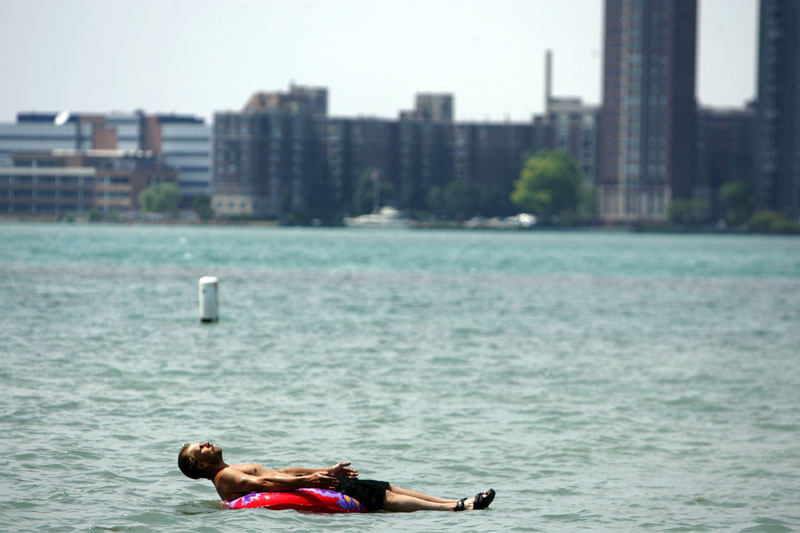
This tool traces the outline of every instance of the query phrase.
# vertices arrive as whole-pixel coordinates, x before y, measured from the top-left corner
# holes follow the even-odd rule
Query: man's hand
[[[334,477],[327,475],[327,472],[317,472],[303,477],[310,488],[331,489],[335,489],[340,482]]]
[[[330,476],[336,476],[352,478],[358,478],[358,471],[347,467],[352,463],[348,462],[340,462],[335,465],[324,472],[325,475]]]

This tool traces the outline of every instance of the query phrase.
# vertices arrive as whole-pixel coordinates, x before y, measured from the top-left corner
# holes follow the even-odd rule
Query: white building
[[[161,153],[164,158],[164,163],[176,169],[178,178],[178,182],[183,198],[189,198],[199,195],[211,196],[211,127],[199,119],[184,116],[158,115],[161,133]]]

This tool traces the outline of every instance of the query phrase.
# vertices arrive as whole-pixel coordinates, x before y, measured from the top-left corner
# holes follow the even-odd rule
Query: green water
[[[0,492],[0,529],[11,531],[353,531],[393,529],[399,531],[788,531],[800,528],[800,239],[779,237],[646,235],[619,233],[519,233],[21,224],[0,224],[0,352],[6,355],[0,370]],[[365,476],[441,496],[470,496],[491,485],[499,494],[486,512],[317,516],[260,510],[223,511],[210,483],[185,479],[175,465],[181,444],[202,439],[218,442],[231,462],[259,461],[270,466],[325,466],[347,459]],[[208,326],[198,322],[197,279],[205,274],[220,277],[221,322]]]

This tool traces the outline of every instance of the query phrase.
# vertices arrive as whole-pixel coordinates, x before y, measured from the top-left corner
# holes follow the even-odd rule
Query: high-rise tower
[[[781,0],[760,0],[758,90],[756,111],[755,190],[757,207],[761,209],[778,210],[793,218],[800,216],[799,202],[800,198],[800,2]]]
[[[600,166],[598,174],[598,205],[600,216],[607,221],[646,220],[664,220],[668,205],[673,198],[691,198],[694,181],[696,142],[696,112],[695,87],[697,0],[605,0],[604,80],[600,138]]]

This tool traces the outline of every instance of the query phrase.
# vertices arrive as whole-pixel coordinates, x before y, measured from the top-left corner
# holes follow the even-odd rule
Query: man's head
[[[222,463],[222,449],[206,441],[201,443],[189,443],[184,445],[179,452],[178,463],[180,470],[188,477],[194,479],[204,478],[207,479],[212,479],[212,475],[209,471],[209,467],[215,466]]]

